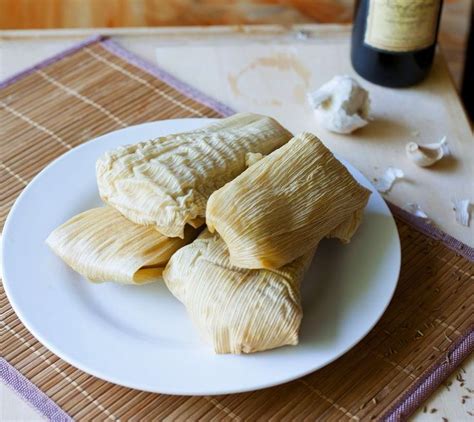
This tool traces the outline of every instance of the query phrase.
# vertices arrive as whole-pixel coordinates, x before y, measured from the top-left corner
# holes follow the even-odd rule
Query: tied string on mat
[[[473,294],[473,277],[472,250],[439,231],[435,232],[425,224],[393,207],[402,243],[402,266],[399,284],[391,304],[375,328],[358,344],[341,358],[313,374],[286,384],[254,392],[210,397],[191,397],[169,396],[137,391],[106,382],[80,371],[56,356],[39,343],[17,318],[0,285],[0,305],[2,332],[2,352],[4,360],[0,361],[0,376],[45,415],[54,420],[85,419],[125,420],[129,418],[224,419],[238,420],[277,417],[296,418],[334,418],[345,420],[385,419],[396,420],[411,414],[473,348],[472,316],[466,299]],[[0,84],[0,118],[4,135],[0,140],[0,182],[1,186],[0,221],[1,227],[15,199],[37,173],[54,159],[91,138],[130,125],[163,119],[189,117],[218,117],[230,115],[233,111],[132,54],[110,39],[96,36]]]

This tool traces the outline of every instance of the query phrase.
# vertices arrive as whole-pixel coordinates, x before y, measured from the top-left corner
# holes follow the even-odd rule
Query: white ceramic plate
[[[45,168],[28,186],[19,197],[9,215],[3,232],[3,259],[4,285],[11,304],[21,320],[39,341],[64,360],[84,371],[106,380],[137,389],[170,394],[201,395],[240,392],[267,387],[295,379],[326,365],[347,351],[367,334],[384,312],[396,287],[400,265],[400,247],[398,233],[392,216],[384,201],[360,172],[345,163],[356,179],[373,191],[360,229],[349,245],[342,245],[336,240],[323,240],[303,284],[303,302],[304,314],[299,345],[250,355],[215,355],[208,346],[202,343],[189,321],[184,308],[161,283],[138,287],[111,283],[91,284],[69,268],[45,245],[44,240],[53,229],[77,213],[101,205],[95,181],[95,163],[97,158],[109,149],[139,140],[197,128],[212,121],[204,119],[179,119],[143,124],[109,133],[70,151]]]

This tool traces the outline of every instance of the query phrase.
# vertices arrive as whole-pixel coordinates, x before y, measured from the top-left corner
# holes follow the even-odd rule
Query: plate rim
[[[179,118],[175,119],[168,119],[146,122],[111,131],[100,135],[73,148],[56,158],[43,168],[28,184],[17,197],[8,214],[3,229],[1,247],[1,256],[2,282],[7,297],[18,318],[21,322],[33,336],[37,340],[49,350],[70,365],[86,373],[105,381],[129,388],[152,393],[187,396],[198,396],[232,394],[259,390],[279,385],[301,378],[330,364],[348,352],[369,334],[385,313],[392,300],[398,285],[401,267],[401,245],[399,232],[392,212],[384,199],[365,175],[348,161],[333,153],[339,161],[350,170],[354,170],[362,176],[372,188],[372,193],[376,194],[381,198],[395,228],[394,233],[395,248],[397,265],[396,280],[379,315],[361,335],[333,357],[304,371],[284,377],[275,381],[255,383],[251,388],[239,388],[219,389],[211,391],[193,391],[193,387],[188,387],[186,393],[181,390],[148,388],[131,382],[125,382],[112,376],[100,372],[90,368],[73,358],[69,357],[67,352],[60,350],[32,328],[28,318],[23,313],[20,307],[16,302],[10,288],[10,283],[6,274],[6,245],[10,234],[13,230],[10,226],[17,209],[21,204],[21,199],[34,186],[44,173],[59,162],[66,159],[71,155],[93,143],[98,143],[104,137],[130,129],[166,122],[170,123],[184,121],[202,121],[213,122],[221,119],[215,118]]]

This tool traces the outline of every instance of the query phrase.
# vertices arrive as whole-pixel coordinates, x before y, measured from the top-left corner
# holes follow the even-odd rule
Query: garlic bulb
[[[308,94],[308,100],[310,104],[314,109],[317,120],[328,130],[337,133],[348,134],[361,127],[365,126],[369,121],[370,104],[369,93],[363,88],[359,84],[354,78],[346,75],[337,75],[317,90]]]
[[[411,142],[406,145],[406,152],[408,157],[417,165],[423,167],[427,167],[432,165],[443,158],[449,151],[447,145],[446,137],[443,137],[440,142],[423,145],[420,145],[414,142]]]

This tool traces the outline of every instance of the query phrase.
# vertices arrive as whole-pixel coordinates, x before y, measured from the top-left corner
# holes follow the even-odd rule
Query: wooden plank
[[[352,20],[354,0],[238,0],[230,2],[210,0],[37,0],[0,0],[0,28],[6,29],[81,28],[114,27],[146,27],[196,25],[234,25],[257,24],[275,24],[288,25],[307,22],[332,23],[348,23]],[[450,69],[455,78],[456,86],[460,85],[466,40],[468,31],[471,0],[452,0],[444,2],[439,40],[447,58]]]
[[[80,0],[0,0],[1,13],[0,18],[0,28],[24,29],[31,28],[95,27],[102,26],[114,27],[121,26],[165,26],[206,24],[211,25],[280,23],[281,24],[308,22],[349,22],[352,16],[353,0],[347,0],[257,0],[235,0],[231,2],[210,0]]]

